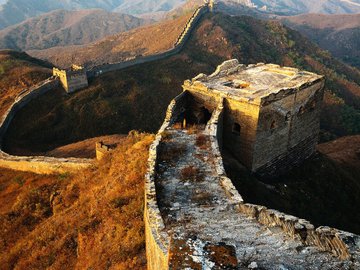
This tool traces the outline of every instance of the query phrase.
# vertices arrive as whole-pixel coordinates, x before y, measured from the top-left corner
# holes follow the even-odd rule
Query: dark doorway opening
[[[232,132],[237,135],[239,136],[241,132],[241,128],[240,124],[236,123],[234,123],[232,128]]]
[[[198,124],[204,124],[206,125],[211,118],[212,115],[209,110],[204,107],[201,107],[198,117]]]

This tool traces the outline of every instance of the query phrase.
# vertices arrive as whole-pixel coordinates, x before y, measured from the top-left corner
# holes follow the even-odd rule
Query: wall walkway
[[[3,167],[11,169],[41,173],[48,173],[70,171],[90,166],[90,160],[84,159],[59,159],[44,157],[22,157],[12,156],[7,154],[1,150],[2,141],[9,126],[16,113],[33,99],[43,94],[59,85],[58,79],[52,77],[20,93],[11,107],[3,117],[0,123],[0,167]],[[97,66],[87,72],[88,77],[93,77],[108,72],[119,70],[136,65],[159,60],[178,54],[183,48],[190,36],[203,14],[207,13],[209,10],[208,4],[205,4],[196,9],[188,21],[179,37],[174,44],[174,48],[159,54],[133,59],[128,61]]]
[[[308,221],[261,206],[244,203],[241,196],[227,177],[224,169],[218,141],[221,133],[223,107],[221,102],[205,128],[192,128],[188,130],[174,127],[179,114],[185,110],[189,95],[185,91],[171,102],[164,122],[150,151],[149,172],[146,177],[146,194],[145,215],[148,269],[220,269],[220,264],[228,263],[224,269],[234,269],[256,265],[262,269],[356,269],[360,267],[360,236],[326,227],[315,228]]]

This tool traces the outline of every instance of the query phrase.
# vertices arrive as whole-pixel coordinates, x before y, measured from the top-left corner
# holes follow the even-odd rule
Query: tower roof
[[[186,89],[187,87],[204,89],[215,94],[225,95],[232,98],[260,104],[262,99],[267,97],[273,94],[277,94],[282,91],[289,92],[293,90],[307,86],[323,80],[323,76],[317,74],[288,67],[280,67],[280,65],[259,63],[259,64],[246,66],[241,64],[235,59],[225,62],[217,67],[216,71],[212,74],[208,76],[204,74],[200,74],[191,80],[186,81],[184,85]]]

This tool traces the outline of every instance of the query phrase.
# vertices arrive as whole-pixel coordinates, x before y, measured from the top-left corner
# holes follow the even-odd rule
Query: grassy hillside
[[[55,66],[64,67],[68,67],[74,63],[80,64],[88,67],[108,63],[114,63],[135,57],[156,54],[171,49],[179,36],[192,13],[189,13],[178,18],[153,25],[141,27],[130,31],[113,35],[92,43],[81,46],[74,46],[56,47],[44,50],[33,50],[28,52],[32,56],[52,62]]]
[[[9,131],[6,143],[7,147],[28,148],[34,151],[46,151],[55,147],[84,139],[108,134],[125,133],[133,129],[155,132],[162,123],[166,108],[170,100],[182,91],[181,84],[186,79],[191,78],[201,72],[211,73],[219,63],[226,59],[237,58],[244,63],[268,62],[304,68],[327,76],[327,92],[322,120],[323,140],[360,132],[360,86],[360,72],[335,60],[327,53],[317,47],[296,32],[284,27],[280,23],[261,21],[247,17],[232,17],[221,14],[213,15],[209,14],[202,21],[182,54],[160,61],[130,68],[124,70],[103,75],[90,82],[89,88],[68,96],[60,88],[33,101],[17,115]]]
[[[143,214],[144,175],[147,167],[148,148],[154,136],[133,132],[119,144],[112,157],[106,158],[92,168],[73,175],[67,174],[44,176],[1,170],[0,179],[0,236],[2,240],[0,244],[0,259],[1,269],[129,269],[146,269],[145,244]]]
[[[44,63],[36,59],[32,58],[26,54],[13,51],[0,51],[0,117],[6,112],[13,102],[18,93],[27,88],[51,76],[50,74],[50,70],[44,67]]]

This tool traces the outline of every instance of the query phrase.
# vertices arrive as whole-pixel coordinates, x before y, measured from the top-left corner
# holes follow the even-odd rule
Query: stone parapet
[[[88,159],[68,158],[59,158],[39,156],[16,156],[10,155],[0,150],[0,167],[20,171],[31,172],[39,174],[46,174],[61,173],[72,172],[87,168],[92,165],[92,161]]]
[[[59,85],[59,79],[52,77],[39,83],[31,87],[20,92],[16,97],[14,102],[9,109],[5,112],[0,121],[0,149],[1,149],[3,138],[12,120],[18,111],[28,104],[32,100],[55,88],[55,87]]]
[[[290,237],[295,238],[302,241],[304,245],[315,246],[324,251],[330,252],[341,259],[353,261],[357,267],[360,267],[360,236],[350,233],[327,227],[320,227],[316,228],[309,221],[271,209],[267,209],[266,207],[252,204],[239,204],[238,207],[239,211],[255,219],[260,223],[269,227],[279,227]]]
[[[171,238],[165,229],[165,225],[158,206],[155,182],[157,164],[159,147],[164,132],[169,126],[175,122],[175,117],[182,109],[182,107],[186,99],[187,93],[183,92],[173,100],[171,102],[167,110],[165,119],[152,144],[149,151],[148,166],[148,170],[145,179],[145,203],[144,216],[146,236],[146,242],[147,264],[149,270],[164,270],[169,269],[169,254]]]
[[[2,117],[0,121],[0,167],[14,170],[25,171],[42,174],[63,173],[76,171],[91,166],[92,160],[88,159],[66,158],[58,158],[39,156],[13,156],[1,151],[3,139],[11,123],[17,112],[27,105],[29,102],[38,97],[53,89],[59,85],[59,79],[55,77],[52,77],[39,83],[28,89],[21,91],[10,108],[8,110]]]
[[[223,102],[224,104],[224,99],[222,99],[218,106],[213,113],[211,118],[208,123],[206,129],[209,135],[212,151],[215,158],[215,168],[218,175],[220,183],[229,198],[234,204],[238,204],[243,203],[243,199],[235,187],[232,182],[227,176],[223,165],[223,161],[219,145],[219,139],[218,141],[219,136],[222,132],[222,130],[219,130],[219,125],[221,126],[223,119],[222,119],[224,107]]]

